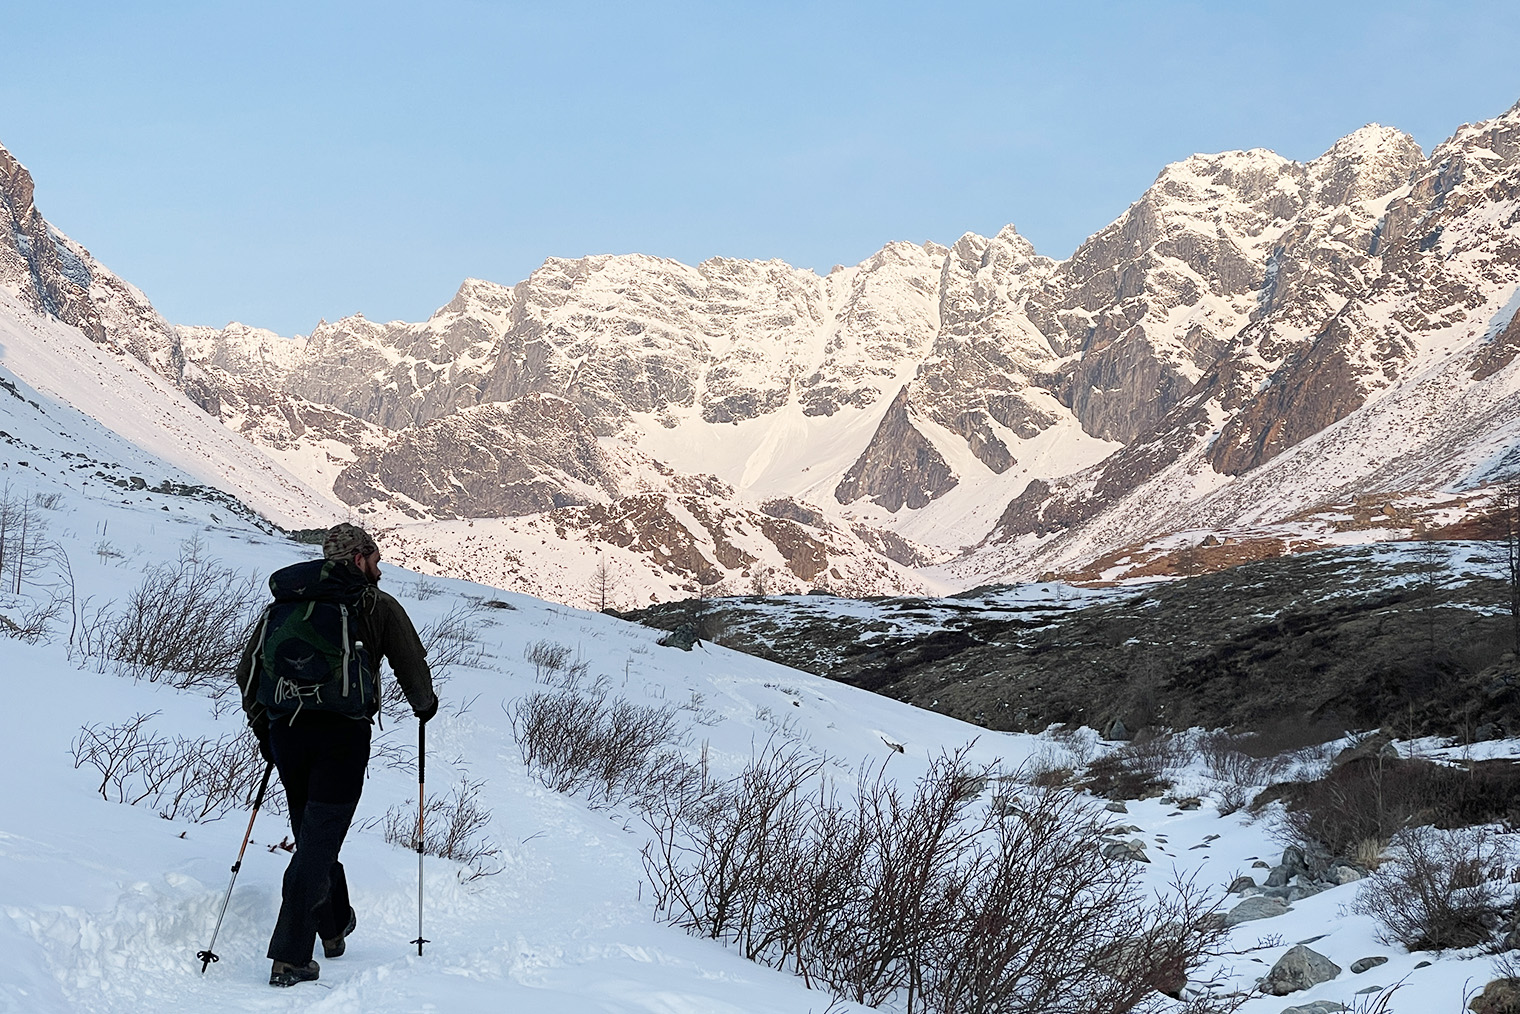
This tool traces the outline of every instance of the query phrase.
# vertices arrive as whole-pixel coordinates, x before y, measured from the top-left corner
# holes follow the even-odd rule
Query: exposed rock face
[[[905,386],[894,399],[866,450],[846,474],[833,494],[840,503],[849,503],[863,496],[872,496],[877,504],[894,513],[904,507],[921,508],[956,484],[957,479],[933,445],[913,426],[908,409],[908,391]]]
[[[423,425],[406,429],[384,448],[364,452],[338,476],[333,491],[346,502],[359,505],[380,499],[407,512],[446,517],[498,517],[535,513],[617,496],[621,492],[615,466],[601,449],[589,422],[569,400],[545,395],[530,395],[509,403],[476,406]],[[416,507],[406,507],[390,494],[399,494]]]
[[[176,330],[159,315],[137,289],[121,280],[93,259],[87,250],[50,226],[33,204],[34,182],[29,172],[5,149],[0,146],[0,286],[35,311],[47,314],[78,328],[96,342],[133,356],[182,386],[186,383],[185,362]]]
[[[607,502],[556,509],[519,518],[445,522],[440,533],[427,526],[406,525],[383,532],[388,557],[399,563],[504,587],[530,587],[540,596],[601,609],[603,595],[620,608],[661,600],[708,595],[790,594],[820,589],[849,595],[922,592],[924,582],[864,543],[853,530],[819,517],[816,524],[795,520],[809,509],[797,503],[795,513],[772,503],[768,513],[731,505],[732,491],[713,489],[694,494],[638,493]],[[599,550],[611,575],[607,587],[588,597],[585,573],[577,567],[588,549]]]
[[[1040,257],[1011,226],[992,238],[965,235],[951,247],[891,243],[865,262],[821,277],[780,263],[714,259],[694,267],[640,255],[552,259],[513,288],[472,280],[427,322],[378,324],[356,317],[323,326],[276,352],[267,336],[234,328],[195,344],[215,383],[204,402],[273,447],[311,440],[307,406],[326,406],[370,427],[338,495],[385,503],[372,473],[400,474],[372,444],[501,436],[466,419],[482,406],[547,395],[569,401],[595,436],[639,444],[651,428],[749,423],[794,411],[847,428],[890,395],[892,402],[837,480],[799,479],[791,489],[827,489],[841,505],[869,502],[897,515],[925,511],[952,489],[1026,475],[997,525],[996,539],[1055,535],[1083,525],[1200,453],[1218,475],[1242,475],[1353,412],[1412,363],[1414,334],[1450,317],[1445,308],[1477,299],[1465,265],[1437,265],[1478,205],[1498,200],[1513,127],[1503,119],[1462,132],[1427,161],[1407,134],[1373,125],[1356,131],[1313,162],[1297,163],[1262,150],[1196,156],[1167,167],[1137,203],[1062,263]],[[493,451],[456,460],[449,480],[417,479],[415,509],[457,514],[613,497],[618,488],[592,453],[546,462],[564,474],[532,494],[513,478],[499,497],[501,456]],[[1091,437],[1127,445],[1091,472],[1063,475],[1040,443],[1053,428],[1076,424]],[[1491,377],[1513,359],[1514,336],[1500,329],[1471,372]],[[1382,324],[1393,300],[1424,309],[1394,312],[1397,329]],[[279,420],[299,417],[304,434],[281,434]],[[1506,261],[1487,265],[1487,299]],[[390,457],[398,463],[423,452],[398,446]]]
[[[1080,532],[1096,533],[1110,545],[1122,545],[1141,529],[1132,519],[1148,519],[1154,529],[1168,513],[1189,512],[1175,527],[1205,527],[1225,516],[1189,503],[1187,490],[1220,488],[1219,476],[1249,478],[1211,497],[1226,512],[1263,512],[1262,501],[1304,479],[1303,459],[1277,470],[1262,466],[1355,415],[1368,418],[1365,446],[1398,447],[1415,438],[1416,399],[1411,394],[1379,417],[1363,411],[1427,369],[1445,370],[1418,401],[1439,411],[1451,389],[1495,379],[1464,411],[1453,412],[1422,435],[1431,456],[1438,441],[1462,442],[1461,431],[1493,430],[1515,396],[1504,372],[1515,358],[1510,295],[1520,258],[1520,156],[1520,112],[1514,110],[1494,121],[1463,129],[1425,160],[1406,136],[1383,128],[1365,127],[1292,175],[1298,182],[1294,217],[1273,239],[1256,310],[1187,394],[1153,425],[1103,463],[1085,472],[1029,486],[1007,506],[993,539],[1044,538],[1036,555],[1046,561],[1094,552]],[[1352,490],[1374,489],[1377,482],[1409,483],[1422,467],[1414,456],[1376,472],[1353,457],[1342,481]],[[1464,347],[1472,349],[1456,362],[1441,358]]]

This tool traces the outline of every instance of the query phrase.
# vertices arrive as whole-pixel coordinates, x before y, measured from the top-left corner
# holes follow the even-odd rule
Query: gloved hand
[[[436,715],[439,705],[439,700],[435,694],[433,701],[426,707],[415,712],[416,717],[420,722],[425,724]]]
[[[261,755],[269,763],[275,763],[270,744],[269,722],[267,715],[261,715],[250,722],[250,727],[257,741]]]

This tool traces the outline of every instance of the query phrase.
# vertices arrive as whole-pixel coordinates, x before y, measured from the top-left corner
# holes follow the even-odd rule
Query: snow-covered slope
[[[78,462],[127,462],[131,473],[152,486],[167,480],[222,489],[273,522],[291,528],[318,526],[343,515],[343,508],[325,498],[246,441],[223,428],[163,378],[128,353],[88,340],[79,330],[49,316],[35,314],[12,297],[0,291],[0,376],[20,384],[13,398],[0,397],[0,416],[11,441],[4,451],[6,471],[24,467],[51,472],[67,485],[84,485],[96,480]]]
[[[1332,256],[1336,246],[1315,240],[1340,278],[1329,290],[1298,280],[1290,293],[1273,294],[1272,309],[1243,328],[1234,346],[1158,425],[1104,462],[1052,484],[1033,485],[1007,507],[984,553],[959,565],[974,573],[1068,567],[1165,532],[1230,530],[1280,523],[1309,509],[1349,505],[1359,498],[1471,493],[1520,474],[1520,328],[1514,324],[1520,255],[1520,112],[1520,105],[1501,118],[1462,130],[1439,147],[1407,186],[1374,203],[1380,217],[1341,222],[1371,233],[1370,252],[1353,262]]]
[[[281,992],[268,988],[264,949],[278,906],[288,827],[274,806],[259,815],[215,949],[222,959],[203,973],[195,954],[207,945],[246,823],[239,811],[211,823],[161,819],[153,809],[102,797],[96,770],[73,765],[70,747],[84,726],[103,728],[146,714],[150,735],[195,738],[236,733],[241,717],[206,695],[125,679],[67,654],[64,628],[50,644],[0,639],[0,656],[17,721],[0,741],[0,763],[10,775],[0,821],[0,1010],[29,1014],[311,1010],[414,1011],[701,1012],[866,1011],[806,989],[800,979],[747,962],[738,953],[655,921],[641,851],[651,832],[627,806],[599,810],[544,789],[521,762],[507,714],[511,701],[541,688],[525,650],[541,641],[564,646],[615,694],[639,705],[677,705],[686,752],[704,757],[714,778],[733,774],[769,740],[828,756],[842,788],[862,766],[877,764],[906,786],[940,753],[976,739],[972,757],[1011,769],[1024,762],[1058,766],[1108,749],[1085,734],[1064,737],[997,734],[706,643],[689,653],[655,644],[660,632],[464,581],[412,575],[386,564],[385,580],[422,626],[461,611],[486,649],[478,667],[454,667],[442,689],[444,707],[429,728],[428,795],[436,800],[468,782],[490,818],[477,839],[500,850],[486,877],[459,863],[429,857],[424,865],[423,954],[417,955],[417,864],[413,852],[384,841],[386,815],[415,813],[414,722],[396,720],[380,731],[359,815],[343,855],[360,921],[343,958],[323,961],[320,981]],[[1323,1000],[1352,1005],[1365,988],[1400,986],[1389,1009],[1396,1014],[1455,1009],[1464,993],[1490,978],[1491,955],[1455,951],[1427,958],[1378,941],[1375,921],[1349,911],[1360,887],[1352,883],[1296,902],[1288,914],[1238,926],[1227,953],[1197,971],[1194,988],[1245,989],[1296,941],[1306,938],[1343,968],[1370,954],[1390,959],[1373,973],[1343,973],[1306,993],[1249,1000],[1242,1014],[1277,1014],[1286,1005]],[[80,595],[118,596],[138,579],[141,566],[174,557],[185,535],[197,535],[201,553],[260,576],[311,551],[235,521],[165,519],[154,503],[109,501],[72,488],[42,510],[71,559]],[[1237,874],[1278,856],[1267,823],[1218,814],[1212,804],[1219,786],[1197,765],[1184,770],[1178,791],[1203,795],[1203,807],[1186,811],[1159,800],[1133,802],[1120,820],[1149,857],[1143,882],[1159,888],[1175,874],[1193,875],[1217,897]],[[119,557],[93,551],[102,531],[130,552]],[[997,600],[999,609],[1018,603],[1016,588]],[[21,602],[7,596],[0,612],[12,613]]]

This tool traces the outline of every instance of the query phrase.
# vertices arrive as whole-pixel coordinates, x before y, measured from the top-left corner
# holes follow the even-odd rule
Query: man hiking
[[[269,984],[282,987],[319,978],[319,964],[312,958],[316,939],[321,938],[325,958],[339,957],[356,925],[339,853],[360,797],[369,754],[372,719],[379,709],[378,661],[387,659],[416,717],[425,724],[439,708],[422,644],[407,613],[395,598],[378,588],[380,552],[373,539],[359,526],[343,523],[326,532],[322,558],[275,571],[269,582],[275,600],[266,610],[243,653],[236,673],[243,706],[264,757],[276,766],[287,797],[296,849],[283,878],[282,904],[266,955],[273,961]]]

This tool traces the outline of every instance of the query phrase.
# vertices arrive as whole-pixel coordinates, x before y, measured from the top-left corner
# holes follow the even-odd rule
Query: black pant
[[[284,876],[280,913],[268,949],[268,958],[301,965],[312,959],[316,937],[338,937],[346,926],[350,903],[344,871],[338,856],[361,794],[370,745],[371,725],[366,721],[323,713],[304,713],[291,725],[287,719],[274,719],[270,729],[270,744],[287,798],[296,847]]]

